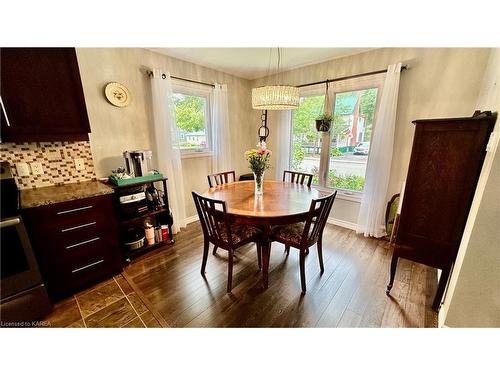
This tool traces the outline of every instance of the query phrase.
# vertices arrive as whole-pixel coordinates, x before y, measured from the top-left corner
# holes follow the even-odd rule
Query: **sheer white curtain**
[[[163,175],[168,177],[167,186],[169,203],[174,220],[173,231],[175,233],[186,226],[185,220],[186,218],[183,177],[180,152],[177,133],[175,115],[175,110],[172,98],[172,89],[170,76],[168,72],[163,72],[158,69],[154,69],[151,81],[152,100],[154,129],[154,136],[156,145],[156,149],[154,154],[157,160],[158,169]]]
[[[401,67],[401,63],[389,65],[382,91],[379,107],[373,133],[367,165],[364,190],[358,218],[357,233],[362,233],[366,236],[381,237],[385,235],[385,220],[386,198],[389,182],[393,148],[396,113]]]
[[[228,110],[227,85],[216,83],[212,95],[212,107],[211,114],[213,153],[213,159],[212,168],[214,173],[231,170],[232,165],[231,160],[231,147]]]
[[[284,110],[282,111],[277,111],[277,141],[276,148],[273,152],[273,156],[276,160],[275,179],[278,181],[282,180],[283,176],[283,171],[289,169],[290,161],[291,139],[291,128],[292,110]]]

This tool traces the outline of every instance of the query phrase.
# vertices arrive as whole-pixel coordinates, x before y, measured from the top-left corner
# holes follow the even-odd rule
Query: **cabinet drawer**
[[[76,200],[33,208],[26,211],[31,220],[31,224],[39,230],[54,229],[64,229],[73,228],[83,224],[92,222],[99,218],[104,219],[112,215],[113,211],[111,196],[105,195],[102,196]]]
[[[89,241],[98,237],[102,238],[104,234],[116,231],[116,225],[114,220],[110,220],[102,216],[83,219],[70,225],[65,225],[45,230],[45,235],[48,239],[49,243],[53,245],[59,245],[63,248],[70,247],[70,248],[77,247],[79,243],[93,242]]]

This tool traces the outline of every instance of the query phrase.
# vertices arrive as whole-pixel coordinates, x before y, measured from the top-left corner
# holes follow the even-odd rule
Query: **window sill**
[[[213,156],[213,152],[209,151],[202,151],[198,152],[191,152],[181,153],[181,159],[200,158],[207,157],[211,157]]]
[[[318,186],[314,186],[315,188],[321,192],[328,193],[330,193],[336,190],[337,190],[336,200],[337,199],[338,199],[360,203],[362,198],[362,192],[355,192],[347,190],[330,188],[322,187]]]

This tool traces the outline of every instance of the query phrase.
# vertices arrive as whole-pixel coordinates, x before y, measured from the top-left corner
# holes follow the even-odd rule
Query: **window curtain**
[[[370,236],[378,238],[385,235],[385,219],[386,199],[389,182],[393,150],[395,124],[401,67],[401,63],[389,65],[382,91],[379,108],[375,122],[366,171],[365,184],[358,218],[357,229],[357,233],[363,233],[366,237]]]
[[[274,157],[276,161],[275,178],[277,181],[281,181],[283,177],[283,171],[290,168],[291,140],[291,132],[292,110],[284,110],[282,111],[276,111],[277,115],[277,142],[273,157]]]
[[[227,85],[216,83],[212,95],[212,107],[211,114],[213,153],[213,160],[212,165],[213,173],[232,170],[231,155],[231,147],[229,121],[227,91]]]
[[[155,144],[156,148],[155,153],[159,172],[168,178],[167,185],[169,204],[174,219],[173,228],[173,232],[176,233],[182,228],[186,226],[186,218],[183,177],[180,152],[177,132],[176,128],[175,109],[172,97],[172,87],[169,73],[154,69],[151,81],[152,102]]]

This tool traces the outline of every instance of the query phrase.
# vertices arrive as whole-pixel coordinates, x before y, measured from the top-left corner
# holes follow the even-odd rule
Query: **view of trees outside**
[[[182,149],[198,149],[207,147],[206,125],[205,114],[206,99],[203,97],[174,93],[173,98],[175,109],[176,120],[178,131],[180,147]]]
[[[330,131],[331,137],[329,171],[327,186],[357,191],[362,191],[364,186],[366,166],[376,106],[377,88],[340,93],[335,94],[335,100],[332,125]],[[317,184],[320,160],[321,146],[321,133],[316,131],[315,120],[323,112],[324,95],[301,98],[299,107],[294,111],[292,129],[292,147],[291,168],[315,174],[313,182]],[[365,148],[355,148],[362,143]]]

